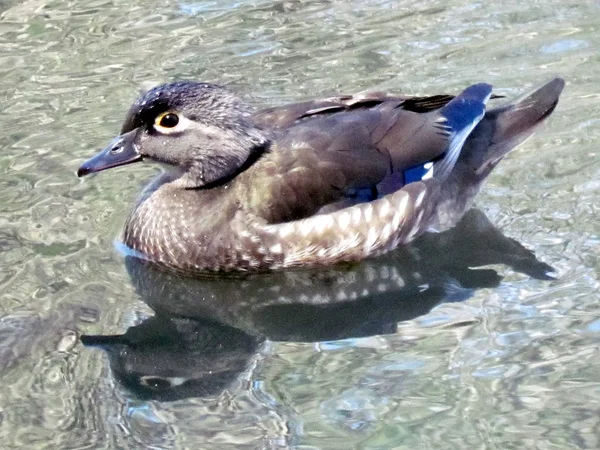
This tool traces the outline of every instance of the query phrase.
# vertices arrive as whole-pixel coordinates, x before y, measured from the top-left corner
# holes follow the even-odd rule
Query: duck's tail
[[[450,175],[443,183],[442,197],[439,201],[437,212],[438,220],[430,229],[434,231],[442,231],[457,223],[470,206],[474,198],[480,190],[486,178],[502,159],[512,150],[532,136],[537,126],[547,118],[555,108],[565,84],[563,79],[557,77],[541,87],[512,103],[488,110],[483,118],[468,137],[454,166]]]
[[[522,97],[513,103],[492,109],[487,112],[482,122],[482,132],[474,134],[472,141],[475,145],[478,139],[489,139],[488,149],[480,154],[483,158],[476,169],[479,175],[487,176],[490,172],[505,155],[532,136],[537,126],[553,112],[558,103],[559,97],[565,85],[564,79],[556,78],[532,92]]]

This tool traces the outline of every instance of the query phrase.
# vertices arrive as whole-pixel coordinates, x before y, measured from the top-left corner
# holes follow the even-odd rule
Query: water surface
[[[600,192],[600,52],[600,3],[556,0],[488,2],[455,0],[393,1],[389,0],[189,1],[158,2],[113,0],[21,1],[0,2],[0,149],[0,374],[0,439],[3,448],[362,448],[366,449],[459,448],[598,448],[600,389],[599,233],[597,196]],[[227,309],[207,302],[195,320],[171,320],[177,302],[148,303],[162,312],[154,320],[142,287],[127,272],[137,273],[112,246],[136,193],[156,170],[150,166],[125,168],[82,181],[74,177],[77,166],[115,135],[132,100],[148,84],[183,78],[225,83],[255,105],[269,105],[343,91],[391,89],[410,94],[455,93],[474,81],[491,82],[501,94],[515,97],[559,74],[568,81],[561,102],[545,127],[498,166],[476,205],[500,231],[489,231],[502,248],[490,268],[474,273],[469,268],[477,249],[464,252],[456,241],[425,243],[419,252],[431,256],[441,244],[454,259],[419,268],[428,277],[423,284],[392,260],[357,273],[305,280],[287,279],[246,285],[263,302],[258,309],[233,300]],[[223,375],[218,381],[199,382],[170,401],[137,390],[122,377],[117,363],[125,361],[125,373],[148,373],[170,364],[189,371],[169,378],[175,384],[212,366]],[[261,291],[279,283],[297,298],[299,286],[313,286],[313,304],[334,294],[335,283],[351,285],[332,307],[275,307]],[[80,335],[122,335],[128,330],[129,358],[107,358],[105,351],[81,345]],[[392,293],[353,303],[372,280],[396,282]],[[557,280],[547,280],[545,263],[556,268]],[[162,388],[159,378],[143,379],[156,390]],[[198,289],[226,289],[203,283]],[[400,292],[397,275],[401,276],[406,289]],[[508,238],[535,252],[534,257]]]

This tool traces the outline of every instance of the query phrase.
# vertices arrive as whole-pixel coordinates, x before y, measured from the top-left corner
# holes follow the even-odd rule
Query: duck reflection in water
[[[439,234],[426,234],[410,245],[378,258],[354,265],[307,271],[293,271],[251,275],[241,278],[187,278],[167,272],[146,261],[126,256],[127,269],[139,295],[156,312],[155,316],[117,336],[81,336],[84,345],[97,346],[107,351],[112,369],[117,379],[138,397],[166,401],[182,398],[218,395],[246,370],[265,340],[307,342],[328,341],[395,333],[399,322],[422,316],[442,302],[463,301],[471,297],[476,289],[498,286],[502,278],[491,268],[475,268],[493,264],[504,264],[517,271],[538,279],[552,279],[553,269],[516,241],[505,236],[491,224],[482,212],[471,209],[455,228]]]

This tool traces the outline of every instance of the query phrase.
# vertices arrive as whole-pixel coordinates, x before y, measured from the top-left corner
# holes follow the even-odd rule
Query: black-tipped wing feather
[[[368,92],[354,95],[343,95],[317,100],[313,100],[262,109],[254,114],[253,119],[256,124],[268,128],[276,129],[288,127],[298,121],[321,117],[339,112],[372,108],[385,103],[389,103],[408,111],[423,113],[434,111],[444,106],[455,97],[450,95],[439,95],[424,97],[391,95],[383,92]]]

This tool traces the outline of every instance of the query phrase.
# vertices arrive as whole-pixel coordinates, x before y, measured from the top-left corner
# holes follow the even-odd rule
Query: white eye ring
[[[158,132],[165,135],[172,134],[180,133],[190,126],[191,121],[181,114],[172,111],[168,111],[163,113],[156,117],[153,127]],[[160,124],[167,121],[175,121],[175,124],[172,126],[166,126]]]

